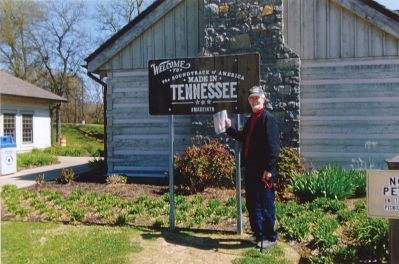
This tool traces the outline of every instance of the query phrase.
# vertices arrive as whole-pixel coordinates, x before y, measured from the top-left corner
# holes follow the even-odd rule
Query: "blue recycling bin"
[[[2,175],[11,174],[16,172],[16,167],[17,163],[16,156],[16,145],[12,136],[8,135],[4,136],[0,136],[0,175]]]

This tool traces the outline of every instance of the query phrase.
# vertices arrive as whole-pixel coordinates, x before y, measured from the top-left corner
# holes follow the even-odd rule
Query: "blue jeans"
[[[265,185],[260,181],[263,172],[256,171],[256,169],[246,168],[245,175],[246,204],[249,214],[250,226],[256,237],[258,239],[273,241],[277,241],[277,234],[274,229],[275,221],[275,199],[274,188],[270,189],[265,187]]]

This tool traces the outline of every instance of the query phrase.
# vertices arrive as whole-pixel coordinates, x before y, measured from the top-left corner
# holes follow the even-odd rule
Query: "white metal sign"
[[[399,170],[367,170],[367,193],[368,215],[371,217],[379,217],[393,219],[399,219]]]

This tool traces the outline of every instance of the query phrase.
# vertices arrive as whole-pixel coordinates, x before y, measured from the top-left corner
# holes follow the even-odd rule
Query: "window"
[[[31,115],[22,115],[22,142],[25,143],[32,143],[33,141],[33,116]]]
[[[15,118],[15,114],[3,114],[3,123],[4,135],[12,135],[14,139],[15,142],[16,140],[16,131]]]

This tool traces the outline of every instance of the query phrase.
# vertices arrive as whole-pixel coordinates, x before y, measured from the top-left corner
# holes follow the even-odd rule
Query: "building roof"
[[[121,36],[131,29],[132,28],[149,14],[155,9],[163,2],[166,0],[156,0],[155,2],[148,7],[126,25],[113,35],[107,40],[98,48],[86,58],[85,59],[86,62],[88,62],[95,58],[95,57],[109,46]]]
[[[28,82],[13,76],[3,71],[0,71],[0,94],[3,95],[23,97],[29,98],[49,100],[50,101],[66,102],[66,99],[57,95],[53,93],[38,87]]]
[[[399,15],[396,10],[391,10],[382,5],[375,1],[371,0],[361,0],[361,2],[362,2],[388,17],[396,21],[397,22],[399,22]]]
[[[388,32],[397,36],[398,31],[396,24],[399,23],[399,14],[372,0],[334,0],[338,3],[346,7],[356,13],[368,21],[370,18],[373,23],[379,21],[378,25],[385,25],[383,28],[384,30],[389,29],[394,27],[394,30],[388,30]],[[174,0],[157,0],[152,4],[139,15],[131,21],[107,40],[98,48],[85,59],[87,65],[98,57],[103,57],[100,54],[108,49],[124,35],[126,34],[133,28],[143,20],[150,14],[154,12],[162,3],[173,2],[177,3],[180,1]],[[374,12],[374,10],[377,11],[376,16],[381,17],[385,17],[381,21],[374,19],[374,15],[370,17],[370,12]],[[358,10],[359,4],[364,4],[372,9],[362,11]],[[109,53],[108,55],[100,59],[101,63],[96,63],[96,67],[100,64],[104,62],[109,58]],[[391,23],[386,24],[387,20],[386,18],[390,19],[396,23]],[[114,53],[118,51],[115,50]]]

